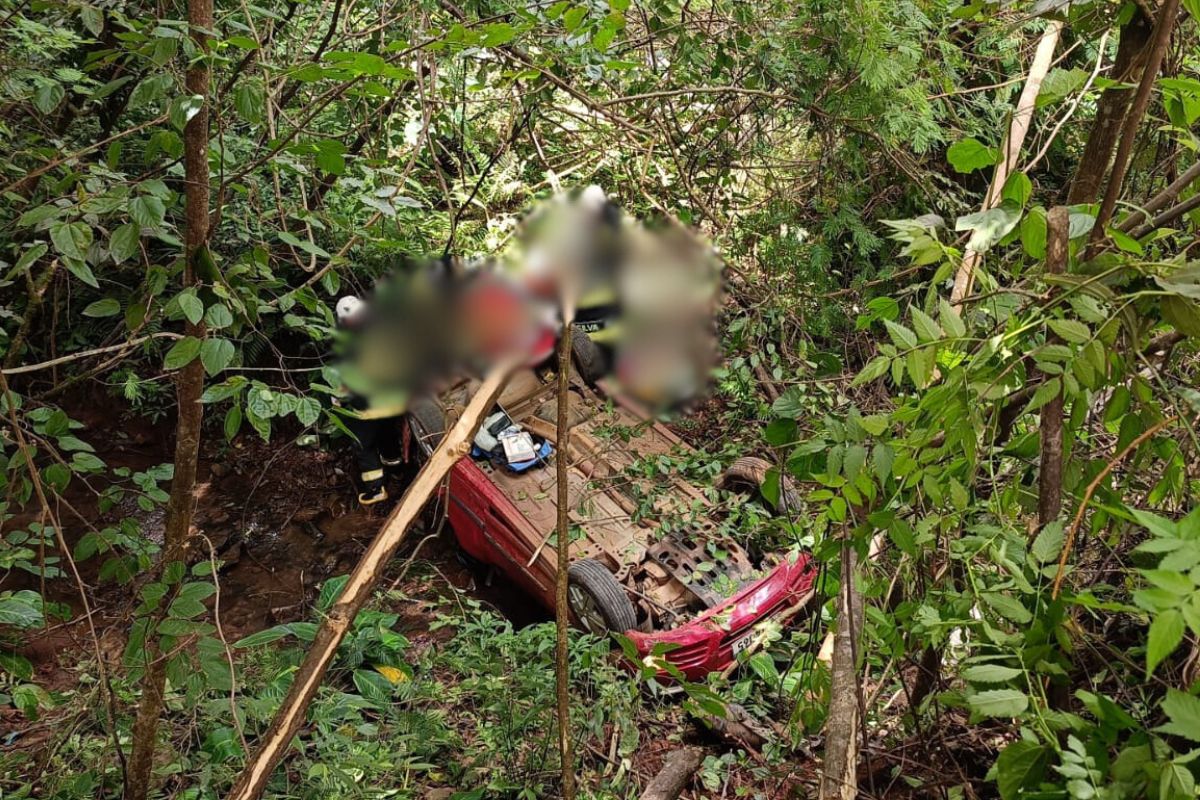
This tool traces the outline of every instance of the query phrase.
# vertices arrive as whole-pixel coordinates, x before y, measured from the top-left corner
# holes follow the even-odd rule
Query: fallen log
[[[659,772],[646,786],[639,800],[675,800],[687,785],[704,760],[703,751],[695,749],[682,749],[674,751],[667,755]]]
[[[309,651],[297,671],[289,691],[257,750],[249,760],[228,796],[228,800],[259,800],[269,778],[304,720],[305,713],[350,625],[371,595],[385,567],[425,504],[457,461],[469,451],[474,434],[506,384],[514,366],[504,365],[495,368],[488,374],[463,412],[433,452],[369,546],[318,630]]]

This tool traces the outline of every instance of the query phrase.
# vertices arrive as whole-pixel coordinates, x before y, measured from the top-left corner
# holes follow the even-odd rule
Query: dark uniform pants
[[[372,493],[384,485],[384,462],[394,462],[400,459],[400,432],[399,427],[400,417],[392,417],[373,419],[367,419],[348,417],[345,421],[346,426],[355,436],[354,448],[359,470],[359,478],[365,493]]]

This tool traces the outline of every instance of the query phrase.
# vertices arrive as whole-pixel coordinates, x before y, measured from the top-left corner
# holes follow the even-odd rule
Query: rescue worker
[[[360,491],[357,497],[361,506],[370,506],[386,500],[385,469],[400,466],[403,462],[400,444],[400,422],[406,409],[402,403],[373,404],[365,397],[343,388],[344,395],[339,404],[350,412],[343,417],[344,423],[354,437],[354,449],[359,472]],[[347,331],[360,331],[367,322],[367,306],[359,297],[345,296],[338,300],[335,308],[337,321],[340,328]]]

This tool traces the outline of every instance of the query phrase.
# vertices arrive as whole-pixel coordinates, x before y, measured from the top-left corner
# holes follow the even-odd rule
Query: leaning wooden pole
[[[370,597],[386,566],[423,507],[456,462],[467,454],[476,431],[505,385],[512,370],[511,364],[494,368],[487,376],[461,416],[434,451],[364,554],[328,615],[322,623],[285,699],[256,751],[238,778],[229,795],[229,800],[259,800],[268,780],[302,723],[306,711],[351,623]]]
[[[1052,21],[1047,26],[1041,37],[1030,65],[1027,78],[1005,137],[1000,160],[997,164],[981,210],[986,211],[1000,204],[1004,186],[1019,160],[1024,141],[1030,128],[1040,88],[1052,65],[1054,52],[1064,24],[1059,21]],[[982,261],[982,253],[968,249],[957,271],[951,295],[951,303],[957,307],[971,292],[977,267]]]
[[[569,626],[568,587],[570,537],[569,526],[569,490],[568,459],[570,428],[569,379],[570,375],[573,331],[572,319],[566,317],[558,349],[557,445],[556,466],[557,500],[557,565],[555,590],[556,636],[555,660],[556,670],[556,699],[561,766],[562,796],[565,800],[575,800],[574,761],[570,731],[569,677],[568,666],[568,630]]]

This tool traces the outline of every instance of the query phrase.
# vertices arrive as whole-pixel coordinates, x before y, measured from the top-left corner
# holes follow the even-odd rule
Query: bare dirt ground
[[[350,572],[403,491],[412,473],[401,472],[389,478],[389,501],[367,510],[356,504],[352,459],[345,446],[328,450],[295,444],[294,431],[280,430],[270,443],[247,431],[229,443],[214,429],[201,455],[194,532],[199,535],[196,556],[217,558],[220,607],[211,598],[207,603],[219,612],[224,633],[231,642],[272,625],[306,618],[321,586],[328,578]],[[455,589],[492,606],[521,625],[547,618],[544,612],[501,576],[488,576],[460,562],[449,526],[441,523],[439,506],[432,504],[399,551],[394,587],[411,597],[429,599],[409,604],[402,615],[401,630],[418,645],[428,632],[438,597]],[[77,399],[67,411],[86,426],[77,435],[93,444],[107,465],[139,471],[171,461],[173,420],[165,419],[155,425],[122,410],[119,403],[103,396]],[[69,689],[78,683],[77,665],[94,651],[77,589],[69,577],[46,581],[45,596],[72,609],[70,620],[53,620],[45,629],[28,633],[19,652],[34,664],[34,682],[52,691]],[[141,510],[132,494],[105,513],[99,513],[98,494],[106,485],[74,478],[56,512],[71,547],[92,527],[102,528],[133,516],[150,539],[161,542],[164,509]],[[134,607],[129,586],[99,578],[103,555],[79,563],[105,654],[118,662]],[[0,590],[41,587],[36,576],[14,570],[0,580]],[[0,735],[28,724],[19,712],[11,708],[0,711]],[[5,531],[24,527],[39,516],[32,505],[5,524]],[[404,565],[419,560],[423,569],[409,571]]]

